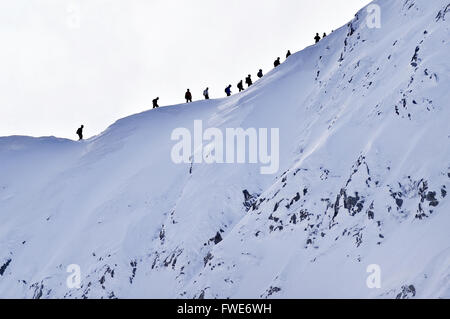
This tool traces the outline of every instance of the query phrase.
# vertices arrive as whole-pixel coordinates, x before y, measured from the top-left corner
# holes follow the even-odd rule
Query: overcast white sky
[[[200,99],[204,88],[209,85],[211,97],[223,97],[225,85],[232,84],[235,92],[236,83],[250,73],[256,78],[256,73],[260,67],[266,72],[272,67],[274,59],[279,56],[283,59],[288,48],[294,52],[312,44],[315,33],[331,32],[351,20],[356,12],[371,1],[366,0],[117,0],[0,0],[0,136],[13,135],[76,137],[75,130],[82,124],[86,125],[85,133],[88,137],[99,133],[119,118],[151,108],[151,100],[159,95],[161,105],[183,103],[186,88],[190,88],[195,99]]]

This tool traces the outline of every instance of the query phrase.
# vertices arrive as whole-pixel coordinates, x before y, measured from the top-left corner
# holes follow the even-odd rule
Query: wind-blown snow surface
[[[0,139],[0,297],[39,298],[130,298],[134,297],[173,298],[295,298],[299,297],[348,298],[450,298],[450,208],[448,193],[450,186],[449,111],[450,51],[450,0],[376,1],[382,7],[382,29],[368,29],[365,22],[366,10],[361,10],[353,21],[315,45],[297,53],[246,91],[228,98],[157,109],[120,120],[100,135],[84,142],[48,138],[8,137]],[[192,128],[196,119],[203,120],[204,126],[222,128],[280,128],[280,172],[276,175],[261,175],[257,164],[213,164],[177,165],[171,162],[172,130],[179,127]],[[66,266],[77,263],[81,267],[82,285],[80,289],[68,289]],[[381,289],[369,289],[366,284],[367,266],[372,264],[381,266]],[[254,195],[244,202],[244,189]]]

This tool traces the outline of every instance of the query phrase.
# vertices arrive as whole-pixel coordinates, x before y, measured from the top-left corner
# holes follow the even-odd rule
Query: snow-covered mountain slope
[[[450,188],[450,92],[450,0],[379,0],[382,16],[381,29],[366,27],[366,8],[358,13],[353,21],[314,45],[294,55],[247,90],[228,98],[160,108],[120,120],[100,135],[84,142],[48,138],[0,137],[0,297],[39,298],[165,298],[312,298],[428,298],[450,298],[450,208],[448,192]],[[261,175],[259,164],[174,164],[171,159],[171,134],[176,127],[193,130],[194,120],[202,120],[205,127],[228,128],[280,128],[280,172],[275,175]],[[66,267],[71,264],[80,265],[82,282],[79,289],[68,289]],[[369,289],[366,283],[368,265],[379,265],[381,272],[381,289]],[[245,198],[244,189],[252,195]]]

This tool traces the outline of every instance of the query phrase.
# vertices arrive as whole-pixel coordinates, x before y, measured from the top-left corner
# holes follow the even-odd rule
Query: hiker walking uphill
[[[279,57],[275,60],[274,65],[275,69],[277,67],[281,64],[280,59],[280,57]]]
[[[318,43],[321,39],[318,32],[317,34],[316,32],[316,36],[314,37],[315,41],[315,43]]]
[[[323,33],[323,38],[324,38],[328,35],[326,33]]]
[[[237,85],[237,88],[239,89],[239,93],[240,92],[244,91],[243,82],[241,79],[240,81]]]
[[[231,89],[232,86],[230,85],[226,87],[225,92],[227,95],[227,96],[231,96],[231,92],[232,94]]]
[[[209,100],[209,88],[208,87],[203,91],[203,95],[205,99],[205,100]]]
[[[253,83],[251,77],[250,73],[246,79],[246,83],[248,86],[249,88]]]
[[[152,101],[153,105],[153,109],[156,108],[160,107],[159,106],[158,103],[159,97],[158,97]]]
[[[192,102],[192,95],[189,89],[187,89],[187,92],[185,94],[186,103],[188,103]]]
[[[81,127],[77,129],[76,134],[78,135],[79,139],[79,140],[83,140],[83,133],[84,125],[81,125]]]
[[[262,78],[263,76],[263,72],[261,68],[257,74],[258,78]]]
[[[291,56],[291,54],[290,50],[288,50],[286,55],[286,59],[290,57],[288,56]]]

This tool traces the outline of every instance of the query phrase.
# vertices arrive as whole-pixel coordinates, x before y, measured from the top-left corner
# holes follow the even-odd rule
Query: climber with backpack
[[[205,99],[205,100],[209,100],[209,88],[208,87],[203,91],[203,95]]]
[[[248,86],[249,88],[253,83],[251,77],[250,73],[246,79],[246,83]]]
[[[291,57],[291,53],[290,50],[288,50],[286,56],[286,60],[290,55]]]
[[[281,64],[280,59],[280,57],[279,57],[275,60],[274,65],[275,69],[277,67]]]
[[[81,127],[77,129],[76,133],[78,136],[80,141],[81,140],[83,139],[83,133],[84,125],[81,125]]]
[[[189,89],[187,89],[187,92],[185,94],[186,103],[188,103],[192,102],[192,95]]]
[[[231,89],[232,86],[230,85],[226,87],[225,92],[227,95],[227,96],[231,96],[231,92],[232,94]]]
[[[153,105],[153,109],[158,108],[159,107],[158,103],[159,97],[156,98],[152,101]]]
[[[315,39],[315,43],[318,43],[321,39],[318,32],[317,34],[316,32],[316,35],[314,39]]]
[[[257,74],[258,78],[262,78],[263,76],[263,72],[261,68]]]
[[[239,92],[244,91],[243,82],[241,79],[240,81],[237,85],[237,87],[239,90]]]

